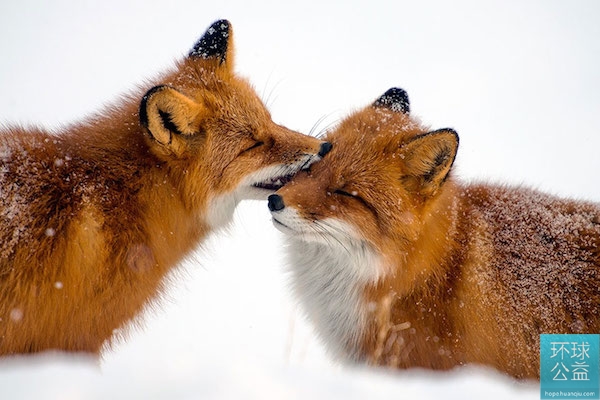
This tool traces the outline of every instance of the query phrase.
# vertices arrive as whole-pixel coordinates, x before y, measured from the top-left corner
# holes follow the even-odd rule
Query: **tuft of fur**
[[[407,96],[385,94],[384,99],[351,115],[325,137],[334,147],[326,159],[303,172],[268,199],[275,226],[286,234],[293,287],[305,310],[331,351],[343,359],[404,369],[414,367],[444,370],[469,363],[488,365],[517,378],[539,379],[539,334],[544,333],[600,333],[600,204],[559,198],[526,188],[462,183],[453,177],[451,169],[458,146],[458,136],[451,128],[432,132],[408,114]]]
[[[208,232],[228,223],[239,200],[247,198],[265,198],[278,186],[274,183],[319,160],[322,141],[292,131],[275,123],[249,83],[233,73],[232,34],[228,21],[217,21],[198,42],[188,56],[178,62],[175,68],[103,113],[55,133],[39,129],[8,128],[0,131],[0,355],[35,352],[53,349],[99,353],[117,330],[124,327],[161,293],[168,273],[193,250]]]

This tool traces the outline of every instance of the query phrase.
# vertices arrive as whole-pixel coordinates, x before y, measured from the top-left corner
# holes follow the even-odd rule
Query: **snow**
[[[284,3],[228,1],[221,2],[173,1],[167,6],[159,2],[126,1],[82,2],[25,0],[0,4],[0,89],[0,123],[38,124],[56,128],[92,112],[172,65],[175,58],[184,56],[210,24],[221,17],[231,20],[235,34],[236,70],[249,79],[267,102],[275,120],[295,130],[319,132],[353,110],[374,101],[392,86],[406,89],[411,100],[411,111],[434,129],[453,127],[462,140],[455,166],[458,177],[529,185],[556,194],[600,202],[598,147],[600,143],[600,45],[599,4],[595,1],[465,1],[387,2],[376,0],[369,3],[303,1],[290,5]],[[282,263],[283,238],[272,226],[265,202],[246,202],[239,206],[230,231],[215,233],[173,278],[171,289],[160,304],[150,308],[144,319],[108,350],[100,361],[60,353],[0,360],[0,397],[13,399],[188,398],[302,398],[539,399],[538,385],[516,382],[489,370],[474,366],[444,374],[421,371],[394,372],[343,367],[331,360],[294,304]],[[16,158],[9,152],[0,145],[0,158]],[[0,253],[10,252],[10,243],[1,245]]]

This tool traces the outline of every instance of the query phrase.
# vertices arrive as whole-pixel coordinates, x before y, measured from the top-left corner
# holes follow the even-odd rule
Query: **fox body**
[[[175,69],[165,74],[143,90],[97,116],[75,124],[60,132],[49,132],[39,129],[5,128],[0,136],[0,354],[35,352],[52,349],[98,353],[118,329],[123,327],[162,291],[167,273],[192,251],[208,232],[225,224],[231,219],[236,204],[243,198],[266,198],[288,176],[318,160],[329,149],[323,142],[276,125],[248,82],[233,73],[232,32],[228,21],[222,20],[214,23]]]
[[[544,333],[600,333],[600,205],[562,199],[527,189],[481,184],[464,185],[453,177],[451,170],[458,146],[458,135],[451,129],[431,131],[409,115],[409,99],[402,89],[391,89],[372,105],[347,117],[327,138],[334,148],[325,159],[299,175],[268,199],[274,225],[286,234],[294,290],[330,351],[346,360],[402,368],[417,367],[443,370],[469,363],[488,365],[518,378],[539,379],[539,334]]]

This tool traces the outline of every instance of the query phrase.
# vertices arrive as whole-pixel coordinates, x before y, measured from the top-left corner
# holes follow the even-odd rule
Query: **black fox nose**
[[[279,195],[275,194],[268,196],[268,207],[270,211],[279,211],[286,207],[285,206],[283,200],[283,198]]]
[[[321,144],[320,149],[318,154],[320,157],[324,157],[332,148],[333,146],[332,144],[328,142],[325,142]]]

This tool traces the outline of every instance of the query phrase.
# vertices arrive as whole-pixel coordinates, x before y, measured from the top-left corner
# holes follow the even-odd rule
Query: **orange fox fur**
[[[334,146],[328,156],[268,198],[275,226],[286,234],[293,288],[329,349],[344,359],[399,368],[418,367],[441,370],[470,363],[490,366],[518,378],[539,379],[539,334],[544,333],[599,333],[600,325],[600,205],[562,199],[531,190],[484,184],[467,185],[453,178],[450,172],[458,146],[458,136],[451,128],[432,132],[410,116],[408,98],[402,89],[391,89],[372,105],[347,117],[326,139]]]
[[[178,62],[174,70],[163,75],[137,93],[96,116],[75,124],[60,132],[15,127],[3,129],[0,136],[0,355],[26,353],[54,349],[99,353],[117,329],[122,328],[162,291],[167,273],[192,251],[209,231],[228,222],[237,203],[244,198],[264,198],[281,184],[280,179],[310,165],[324,154],[323,142],[276,125],[248,82],[233,73],[232,33],[228,21],[222,20],[214,23],[184,59]]]

